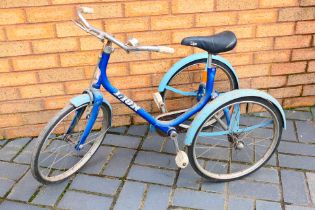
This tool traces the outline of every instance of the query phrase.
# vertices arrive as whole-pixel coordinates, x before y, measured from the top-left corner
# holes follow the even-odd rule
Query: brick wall
[[[170,55],[152,53],[126,54],[120,49],[116,49],[112,57],[109,73],[111,81],[142,106],[151,111],[155,109],[151,93],[155,91],[159,80],[167,69],[178,59],[198,51],[198,50],[178,44],[183,37],[193,35],[208,35],[228,29],[235,32],[239,40],[236,49],[224,55],[234,66],[241,79],[241,87],[264,89],[274,96],[286,107],[309,106],[315,104],[315,0],[161,0],[157,1],[79,0],[0,0],[0,137],[11,138],[19,136],[36,135],[51,116],[67,103],[68,99],[79,93],[88,86],[97,57],[102,46],[98,40],[75,27],[71,20],[75,15],[75,5],[85,5],[94,8],[95,14],[89,16],[90,21],[94,26],[116,35],[118,39],[125,40],[129,37],[137,37],[142,44],[170,45],[176,49],[176,54]],[[140,118],[134,116],[131,111],[106,94],[107,98],[114,104],[114,124],[118,125],[141,122]]]

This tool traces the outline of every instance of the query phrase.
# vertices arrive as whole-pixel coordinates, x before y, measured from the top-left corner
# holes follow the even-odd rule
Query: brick
[[[315,178],[314,173],[312,173],[308,172],[307,174],[306,172],[307,182],[309,186],[310,193],[312,201],[314,201],[315,199]]]
[[[224,199],[222,195],[197,191],[188,190],[184,189],[176,189],[174,194],[173,201],[173,205],[177,206],[182,207],[197,209],[208,209],[211,205],[211,208],[216,209],[224,209]]]
[[[251,81],[251,87],[254,88],[262,88],[279,87],[284,86],[286,82],[286,77],[284,76],[275,76],[271,77],[261,77],[253,78]]]
[[[4,29],[0,29],[0,41],[4,41],[6,38],[5,32]]]
[[[0,72],[9,72],[11,68],[10,63],[9,65],[9,60],[7,59],[0,59]]]
[[[276,50],[272,51],[265,51],[254,53],[254,62],[257,63],[266,63],[281,62],[285,62],[290,60],[290,50]]]
[[[150,185],[148,188],[146,198],[144,202],[144,210],[154,210],[167,209],[169,201],[169,197],[171,190],[171,188],[165,187],[164,186]],[[159,205],[156,205],[156,201],[158,200],[159,201]]]
[[[234,195],[250,197],[258,199],[262,199],[278,201],[280,200],[280,190],[278,185],[269,184],[265,183],[253,182],[237,181],[233,181],[235,182],[230,183],[229,188],[230,186],[230,194]],[[260,189],[259,191],[256,189]]]
[[[20,55],[24,55],[31,54],[31,48],[30,43],[26,42],[4,42],[0,43],[0,57],[16,56]]]
[[[153,166],[166,168],[173,169],[177,169],[177,167],[174,160],[175,157],[171,155],[162,154],[153,152],[149,152],[141,151],[137,154],[136,160],[135,158],[135,163],[142,165]]]
[[[73,189],[85,191],[98,193],[110,195],[114,195],[119,187],[120,181],[115,179],[103,178],[94,176],[82,175],[80,174],[74,179],[69,189]]]
[[[303,94],[301,95],[306,96],[310,96],[315,95],[315,85],[306,85],[308,86],[304,86],[303,90]]]
[[[254,209],[254,204],[252,200],[250,199],[242,198],[230,197],[228,201],[228,206],[229,208],[227,209],[232,210],[242,209],[245,210],[250,210]]]
[[[253,62],[253,54],[251,53],[238,53],[236,54],[225,54],[224,57],[226,59],[233,65],[231,66],[245,65],[254,63]]]
[[[268,209],[279,210],[283,209],[281,207],[281,204],[279,203],[266,201],[262,201],[258,200],[257,202],[256,200],[256,210],[263,210]]]
[[[148,129],[148,126],[146,125],[131,125],[133,126],[129,127],[127,134],[130,135],[143,136],[143,138],[146,134]]]
[[[307,186],[306,185],[304,173],[300,172],[285,170],[281,170],[281,178],[283,185],[284,200],[285,202],[289,202],[295,204],[299,204],[306,205],[309,203],[307,194],[306,193]]]
[[[118,87],[122,89],[132,88],[149,87],[151,84],[151,75],[142,75],[140,76],[131,76],[119,78],[112,78],[111,81],[113,85],[114,86]],[[131,83],[129,83],[129,81],[134,81]]]
[[[23,138],[21,139],[17,139],[13,141],[11,141],[4,146],[0,151],[1,151],[0,155],[0,159],[2,160],[9,161],[18,154],[23,147],[30,141],[30,138]]]
[[[194,24],[194,19],[193,15],[178,15],[174,16],[161,16],[151,17],[151,29],[154,30],[172,29],[185,28],[189,28],[193,26]]]
[[[56,203],[58,199],[64,190],[68,183],[69,182],[65,181],[64,182],[54,185],[47,185],[40,189],[40,190],[33,201],[32,199],[32,203],[36,204],[52,206]]]
[[[38,188],[41,184],[35,180],[32,176],[30,171],[26,173],[26,174],[14,187],[11,192],[8,196],[8,198],[23,201],[28,201],[31,196]]]
[[[6,33],[8,38],[8,40],[27,40],[34,39],[51,38],[55,36],[55,32],[54,25],[50,24],[30,24],[26,25],[21,25],[15,26],[17,25],[7,27],[6,29]]]
[[[79,49],[79,45],[77,39],[73,38],[64,38],[60,39],[54,39],[48,40],[36,41],[32,42],[33,50],[34,53],[46,53],[63,52],[74,51]]]
[[[11,139],[23,136],[30,136],[37,137],[39,134],[44,128],[45,124],[36,125],[32,124],[33,125],[29,125],[16,127],[5,128],[4,131],[5,137]]]
[[[271,69],[271,74],[274,75],[278,75],[293,74],[305,72],[306,68],[306,62],[295,62],[293,63],[282,63],[272,64]]]
[[[0,195],[1,197],[5,197],[5,195],[12,187],[15,183],[13,180],[5,179],[0,179]]]
[[[36,74],[32,72],[33,73],[27,73],[20,72],[16,73],[5,73],[1,74],[2,83],[1,81],[0,86],[1,87],[10,86],[25,85],[29,84],[33,84],[37,82]]]
[[[125,15],[126,17],[141,16],[148,16],[159,15],[168,14],[168,9],[169,11],[168,5],[169,5],[167,1],[147,1],[143,2],[131,2],[125,3]]]
[[[105,28],[107,32],[112,33],[131,32],[141,31],[145,31],[149,29],[149,19],[147,18],[126,18],[122,19],[114,19],[110,21],[106,21],[105,24]]]
[[[90,81],[84,80],[80,80],[82,81],[77,81],[67,82],[64,84],[65,88],[65,92],[68,94],[78,94],[82,93],[84,89],[83,87],[88,87],[90,85]]]
[[[69,98],[71,97],[67,96],[56,96],[58,97],[44,98],[43,100],[44,108],[47,109],[58,109],[62,108],[69,102]]]
[[[3,169],[0,172],[0,177],[5,179],[16,180],[20,179],[26,172],[28,170],[28,166],[12,163],[4,162],[0,162],[1,169]]]
[[[93,14],[89,14],[85,15],[87,19],[94,19],[109,18],[122,17],[123,15],[122,5],[119,3],[106,3],[104,4],[89,4],[88,7],[93,8],[94,12]]]
[[[314,145],[298,143],[288,142],[282,141],[279,146],[278,149],[278,151],[282,153],[286,153],[298,155],[315,156],[315,147]],[[299,123],[299,132],[302,125],[303,127],[305,123]],[[313,129],[313,127],[308,124],[305,124],[311,129]],[[302,129],[302,130],[307,132],[310,130],[303,128]],[[310,136],[304,139],[311,139],[313,138],[309,135]],[[300,137],[302,135],[304,135],[300,133]],[[304,140],[300,138],[302,141]],[[311,142],[310,140],[309,142]],[[309,138],[310,137],[312,138]]]
[[[289,75],[288,78],[288,85],[294,85],[303,84],[307,84],[314,83],[315,81],[315,73],[308,73],[310,74],[305,74]]]
[[[127,179],[135,180],[152,183],[167,185],[172,185],[174,181],[175,177],[175,171],[165,170],[154,168],[145,167],[143,166],[133,165],[130,170],[128,174]]]
[[[64,67],[77,66],[90,65],[94,65],[98,62],[97,61],[99,54],[99,52],[91,51],[87,51],[85,52],[80,52],[68,53],[64,53],[60,55],[61,66]]]
[[[127,128],[126,126],[122,126],[118,127],[111,127],[109,130],[110,134],[112,131],[113,133],[124,134],[126,132]]]
[[[294,49],[292,52],[292,59],[293,61],[298,60],[310,60],[315,58],[315,48],[310,48],[308,49]]]
[[[21,100],[17,101],[12,101],[1,104],[0,111],[0,113],[4,113],[2,114],[9,113],[16,113],[34,111],[38,111],[43,109],[43,105],[41,100]]]
[[[271,50],[273,47],[273,39],[271,38],[258,38],[254,39],[248,39],[240,40],[236,48],[236,52],[243,52],[256,51],[267,50]]]
[[[146,185],[141,183],[131,182],[127,181],[124,185],[121,192],[119,197],[114,208],[116,210],[133,209],[137,209],[141,204],[142,198],[146,188]]]
[[[21,71],[28,70],[41,69],[58,67],[59,66],[58,57],[57,55],[40,55],[38,56],[28,56],[20,57],[12,59],[13,67],[15,71]]]
[[[275,38],[275,49],[283,49],[300,48],[307,47],[311,45],[311,42],[312,36],[304,35],[296,35],[296,36],[278,37]]]
[[[251,26],[230,26],[226,27],[216,27],[215,29],[215,33],[217,33],[228,30],[232,31],[234,33],[238,39],[243,38],[250,38],[255,36],[255,27]]]
[[[258,0],[249,1],[243,0],[238,1],[228,0],[217,0],[216,3],[216,9],[217,11],[224,10],[242,10],[253,9],[257,8],[258,4]]]
[[[278,184],[279,182],[278,171],[276,169],[270,168],[260,168],[260,170],[250,175],[245,178],[247,180],[253,180],[258,182],[262,182],[273,183]]]
[[[283,8],[279,10],[279,16],[278,20],[281,21],[287,21],[306,20],[311,20],[315,18],[315,8],[313,7],[297,7],[293,8]]]
[[[56,111],[54,110],[50,110],[46,111],[36,112],[31,112],[25,113],[21,115],[23,119],[24,124],[39,124],[46,123],[52,118],[53,118],[56,113]]]
[[[214,26],[231,25],[236,24],[237,20],[237,14],[233,12],[211,12],[213,13],[205,14],[196,14],[196,25],[197,27],[208,26]],[[214,17],[216,18],[213,18]]]
[[[71,68],[65,68],[57,69],[43,70],[38,72],[39,77],[39,81],[43,83],[52,82],[68,81],[75,80],[81,80],[85,79],[85,75],[84,68],[80,67],[75,67]]]
[[[23,23],[26,21],[23,9],[1,9],[0,12],[0,25],[16,24]]]
[[[297,21],[296,28],[296,33],[298,34],[302,34],[315,33],[315,21],[299,21],[298,23]]]
[[[30,22],[43,22],[56,21],[71,20],[74,16],[75,18],[75,12],[74,7],[70,6],[51,6],[49,7],[37,7],[27,8],[25,9],[26,13],[27,19]]]
[[[315,1],[313,0],[301,0],[300,3],[301,6],[314,6],[315,5]]]
[[[4,115],[0,115],[0,120],[1,120],[0,124],[0,128],[15,126],[18,126],[23,125],[24,122],[23,121],[22,116],[13,114],[6,114]]]
[[[83,36],[88,34],[87,33],[78,27],[72,22],[62,22],[60,23],[56,23],[56,32],[58,37],[79,36]],[[90,24],[97,28],[102,29],[102,22],[99,20],[92,20],[88,22],[90,23]]]
[[[238,66],[237,69],[237,74],[239,78],[254,77],[268,75],[269,73],[270,65],[268,64],[258,64],[260,65],[256,65]]]
[[[314,106],[315,104],[315,97],[313,96],[309,96],[307,97],[303,97],[289,98],[284,100],[283,106],[286,108],[300,107],[305,106]]]
[[[300,96],[302,91],[302,86],[296,86],[292,87],[288,87],[273,89],[271,89],[267,92],[276,98],[282,98],[293,97]]]
[[[39,85],[25,86],[20,88],[21,97],[24,98],[29,98],[42,97],[47,96],[60,95],[64,94],[64,88],[62,84],[53,83],[51,84],[43,84]]]
[[[180,171],[176,184],[177,187],[181,187],[186,188],[198,190],[202,181],[201,177],[197,174],[195,172],[189,164],[186,169]],[[202,190],[210,192],[222,192],[220,188],[221,187],[216,187],[216,184],[212,185],[210,188],[205,181],[205,183],[202,184]],[[218,184],[224,188],[224,183],[223,185]]]
[[[239,13],[238,23],[241,24],[260,23],[265,23],[276,22],[277,20],[277,10],[253,10],[249,11],[244,11]]]
[[[48,5],[49,3],[49,1],[47,0],[35,0],[37,1],[31,0],[16,1],[14,0],[3,0],[3,4],[0,5],[0,8],[5,8],[18,7],[33,6],[37,6]]]
[[[171,42],[171,32],[167,31],[163,31],[163,36],[161,36],[161,32],[153,31],[149,31],[147,32],[143,32],[131,33],[127,35],[130,37],[134,37],[140,41],[138,42],[142,45],[155,45],[170,44]]]
[[[20,97],[19,94],[18,89],[13,87],[8,87],[10,88],[0,88],[0,101],[8,100],[12,100],[17,99]]]
[[[259,7],[263,8],[278,7],[283,7],[298,6],[299,3],[298,0],[286,0],[288,1],[280,0],[260,0],[259,5]]]
[[[315,168],[313,163],[312,165],[312,161],[314,161],[315,159],[314,157],[302,156],[297,156],[289,155],[279,154],[279,165],[282,167],[286,167],[295,169],[314,170]]]
[[[258,25],[256,31],[256,36],[259,37],[279,36],[290,35],[294,34],[294,29],[295,23],[276,23],[274,24]]]
[[[9,201],[5,201],[1,204],[1,208],[4,209],[12,209],[21,210],[25,209],[40,210],[47,210],[47,208],[44,208],[28,204],[26,204],[18,202]]]
[[[172,12],[173,14],[184,13],[191,13],[206,12],[213,11],[214,5],[214,0],[174,0],[176,1],[172,1]]]
[[[212,35],[213,33],[213,29],[209,28],[193,28],[191,29],[177,30],[172,32],[172,43],[179,43],[181,42],[183,38],[190,36],[205,36]],[[163,33],[164,35],[164,32]]]
[[[293,110],[286,110],[284,111],[287,119],[298,120],[303,120],[301,121],[307,120],[311,120],[312,118],[312,117],[311,113],[307,111],[308,112],[303,111]]]
[[[52,4],[65,4],[78,3],[82,3],[95,2],[95,0],[51,0]]]
[[[304,142],[313,143],[315,139],[315,133],[314,124],[310,121],[298,121],[296,122],[298,138],[300,142]]]
[[[297,142],[297,137],[295,128],[293,123],[295,123],[291,120],[287,120],[287,128],[284,130],[283,130],[281,138],[282,139],[289,141]]]
[[[97,195],[88,194],[80,192],[71,191],[67,191],[58,204],[57,208],[70,209],[77,209],[94,210],[109,209],[111,205],[113,199],[109,197],[105,197]],[[90,202],[86,202],[86,199],[90,200],[88,201]]]
[[[103,174],[111,176],[120,177],[124,177],[129,166],[133,156],[134,156],[135,150],[128,149],[124,148],[116,148],[113,153],[112,157],[106,167],[103,173]]]
[[[109,145],[113,145],[115,146],[131,148],[136,149],[138,146],[141,140],[140,138],[136,137],[128,136],[124,136],[111,134],[107,134],[105,140],[104,138],[103,144]]]
[[[134,63],[136,62],[134,62],[130,64],[130,72],[132,75],[137,74],[147,74],[160,72],[164,72],[170,68],[171,66],[171,61],[169,60],[165,60],[163,61],[159,61],[141,62]]]

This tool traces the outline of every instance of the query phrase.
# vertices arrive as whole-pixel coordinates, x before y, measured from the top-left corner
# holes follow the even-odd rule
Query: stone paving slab
[[[111,128],[100,148],[92,158],[76,175],[64,182],[57,184],[44,186],[40,184],[32,177],[29,164],[36,138],[23,138],[12,141],[0,140],[0,210],[7,209],[22,210],[52,209],[56,210],[67,209],[97,209],[128,209],[152,210],[175,209],[262,210],[315,210],[315,128],[314,124],[315,114],[315,107],[312,108],[286,111],[287,117],[287,129],[283,134],[278,150],[267,164],[256,172],[240,180],[230,182],[216,183],[207,181],[194,172],[190,165],[185,169],[178,169],[174,163],[175,152],[173,142],[167,138],[159,136],[154,132],[150,131],[147,125],[126,126]],[[184,134],[179,134],[180,147],[183,148]],[[269,129],[262,129],[262,134],[269,134]],[[251,123],[253,119],[246,119],[243,123]],[[212,163],[208,162],[207,167],[211,167]],[[217,155],[224,159],[222,153]]]

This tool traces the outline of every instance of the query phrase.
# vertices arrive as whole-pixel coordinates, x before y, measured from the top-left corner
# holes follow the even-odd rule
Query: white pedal
[[[157,92],[153,94],[153,98],[159,110],[163,113],[164,113],[166,112],[165,105],[161,96],[159,92]]]
[[[178,151],[177,154],[175,158],[176,165],[180,168],[186,168],[188,166],[189,162],[188,156],[187,155],[184,151],[180,150],[179,149],[179,153]]]

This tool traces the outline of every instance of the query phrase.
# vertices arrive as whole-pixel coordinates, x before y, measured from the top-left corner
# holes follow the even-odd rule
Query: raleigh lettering
[[[115,93],[114,94],[120,101],[124,103],[132,109],[136,111],[138,111],[141,107],[139,106],[134,102],[126,96],[118,91]]]

